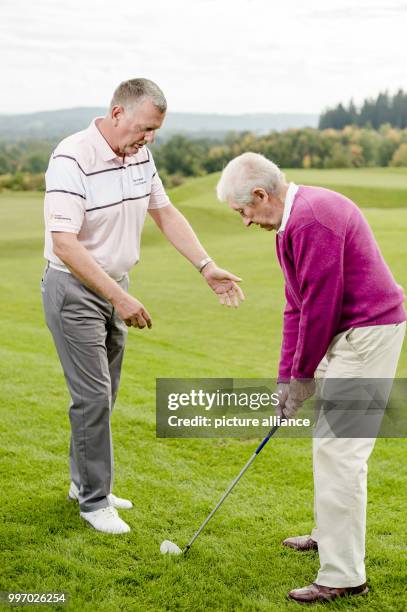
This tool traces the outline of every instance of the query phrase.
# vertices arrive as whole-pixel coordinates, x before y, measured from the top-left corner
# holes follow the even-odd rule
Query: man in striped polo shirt
[[[173,246],[195,266],[224,305],[235,307],[244,296],[237,284],[239,278],[215,265],[202,246],[185,218],[169,201],[155,167],[152,155],[145,145],[153,142],[155,131],[161,127],[167,107],[164,95],[156,84],[146,79],[133,79],[120,84],[115,92],[107,116],[94,119],[88,128],[63,140],[52,154],[46,174],[45,217],[45,257],[48,263],[42,281],[42,293],[46,322],[52,333],[71,397],[70,413],[71,433],[70,456],[71,484],[68,497],[79,501],[80,516],[96,529],[108,533],[125,533],[131,529],[117,514],[117,508],[132,508],[132,502],[112,495],[113,465],[110,419],[118,389],[127,328],[131,326],[142,329],[152,325],[151,316],[142,303],[128,293],[128,272],[139,260],[141,234],[147,211]]]

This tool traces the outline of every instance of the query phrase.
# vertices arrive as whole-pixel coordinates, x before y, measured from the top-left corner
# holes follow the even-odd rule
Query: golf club
[[[174,543],[168,540],[164,540],[160,547],[161,554],[186,554],[205,527],[228,496],[240,479],[250,466],[270,439],[278,429],[280,425],[276,425],[270,429],[270,430],[266,437],[262,441],[239,473],[229,486],[217,504],[212,510],[188,543],[182,550]]]

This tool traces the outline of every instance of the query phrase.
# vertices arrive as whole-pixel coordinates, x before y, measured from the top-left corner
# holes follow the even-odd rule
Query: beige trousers
[[[320,567],[315,583],[332,587],[351,587],[366,583],[365,563],[365,545],[367,490],[367,462],[377,438],[355,438],[313,437],[314,511],[315,527],[312,532],[312,538],[318,542]],[[316,372],[316,377],[323,380],[330,378],[349,378],[394,379],[405,333],[406,322],[399,324],[353,328],[335,336]]]

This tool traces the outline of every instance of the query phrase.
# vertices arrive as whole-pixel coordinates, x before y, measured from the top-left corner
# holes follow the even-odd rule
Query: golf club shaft
[[[221,505],[250,466],[267,443],[280,426],[275,425],[259,445],[256,450],[236,477],[229,486],[219,501],[196,532],[184,549],[182,553],[186,554],[194,542],[206,526]]]

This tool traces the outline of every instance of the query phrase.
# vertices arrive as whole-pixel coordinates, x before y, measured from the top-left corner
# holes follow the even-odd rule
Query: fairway
[[[128,535],[113,538],[90,529],[80,520],[77,506],[65,499],[69,488],[67,390],[49,331],[44,324],[39,285],[44,262],[42,258],[43,242],[42,197],[39,193],[0,193],[0,235],[1,333],[0,356],[2,455],[1,463],[3,496],[1,529],[2,567],[0,590],[69,593],[70,603],[60,610],[105,611],[275,611],[300,609],[285,599],[288,590],[313,582],[319,563],[314,553],[298,554],[280,545],[286,536],[311,533],[313,503],[311,441],[273,439],[185,558],[162,557],[159,552],[160,541],[168,538],[183,547],[256,447],[256,440],[159,440],[155,438],[155,378],[160,377],[274,377],[277,369],[284,301],[282,276],[275,256],[275,236],[255,227],[245,228],[239,217],[215,200],[216,175],[190,180],[169,194],[188,219],[216,263],[242,276],[246,301],[237,311],[220,307],[196,270],[169,245],[149,219],[144,230],[140,263],[131,273],[131,292],[145,304],[154,319],[152,330],[130,330],[119,397],[112,420],[116,465],[115,493],[133,500],[134,509],[121,515],[133,529]],[[334,602],[330,610],[400,611],[407,609],[406,528],[407,485],[405,440],[379,439],[369,465],[367,569],[371,593],[365,598]],[[287,178],[303,184],[317,184],[342,191],[362,207],[397,281],[407,288],[407,171],[387,168],[351,170],[287,170]],[[407,349],[405,345],[397,376],[407,378]]]

